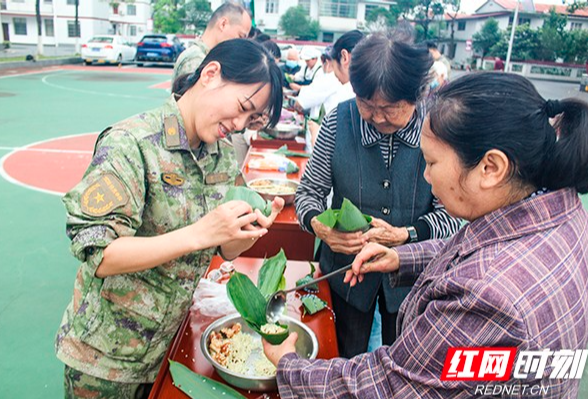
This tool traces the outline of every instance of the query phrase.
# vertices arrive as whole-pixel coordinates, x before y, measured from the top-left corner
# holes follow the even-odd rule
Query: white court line
[[[0,76],[0,79],[3,79],[17,77],[29,75],[45,73],[57,72],[61,70],[57,69],[53,69],[55,70],[47,69],[45,70],[33,71],[29,72],[25,72],[23,73],[10,75]]]
[[[93,151],[81,150],[72,150],[50,149],[33,148],[25,147],[10,147],[0,146],[0,150],[8,150],[14,152],[21,152],[25,151],[36,152],[59,153],[63,153],[84,154],[93,154]]]
[[[48,86],[59,89],[69,91],[87,94],[96,95],[101,95],[111,97],[117,97],[131,99],[159,100],[162,100],[155,97],[151,97],[128,95],[114,93],[102,92],[71,88],[53,83],[48,82],[49,75],[42,78],[42,83]],[[81,72],[79,71],[73,71],[67,70],[65,71],[59,71],[61,75],[74,72]],[[53,77],[56,75],[52,75]]]
[[[16,185],[36,191],[52,195],[63,196],[66,192],[60,192],[44,189],[29,185],[15,179],[6,172],[4,168],[5,160],[12,155],[20,151],[34,151],[30,147],[55,140],[90,135],[97,135],[98,131],[93,133],[86,133],[63,136],[57,138],[53,138],[31,143],[26,146],[13,148],[14,149],[5,155],[0,159],[0,176],[6,180]],[[70,150],[61,150],[61,152],[70,152]],[[93,153],[93,151],[86,151],[89,153]],[[49,150],[59,150],[57,149],[46,149]],[[1,147],[4,149],[7,147]],[[81,154],[83,151],[79,151]]]

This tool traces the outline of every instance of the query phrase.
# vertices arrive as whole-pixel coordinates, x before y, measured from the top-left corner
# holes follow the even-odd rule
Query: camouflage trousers
[[[107,399],[118,398],[122,399],[143,398],[148,398],[152,385],[147,383],[124,383],[105,380],[86,374],[71,368],[66,365],[64,376],[64,398],[68,399],[81,398]]]

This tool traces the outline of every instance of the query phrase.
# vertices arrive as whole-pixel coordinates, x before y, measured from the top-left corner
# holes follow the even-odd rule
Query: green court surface
[[[64,310],[71,297],[78,263],[69,252],[69,240],[65,234],[65,215],[60,196],[32,190],[0,178],[0,311],[0,398],[63,398],[63,364],[54,356],[53,341]],[[18,76],[0,76],[0,159],[13,152],[13,148],[58,137],[100,131],[111,124],[139,112],[159,106],[168,96],[167,90],[148,87],[169,81],[171,69],[163,73],[131,73],[103,68],[80,68]],[[59,174],[51,174],[46,180],[59,180]]]
[[[69,252],[69,240],[65,234],[65,212],[59,196],[15,183],[8,172],[0,169],[0,271],[0,391],[0,398],[63,398],[63,366],[54,355],[53,340],[64,310],[70,299],[78,263]],[[20,147],[61,137],[98,132],[109,125],[136,113],[156,107],[168,97],[168,91],[154,86],[169,81],[171,70],[143,69],[138,70],[101,67],[80,67],[61,69],[25,75],[0,76],[0,159],[6,160]],[[36,171],[43,152],[28,151],[31,161],[13,164],[13,173]],[[46,182],[60,182],[69,172],[67,162],[62,169],[48,169],[41,179]],[[56,146],[54,152],[74,159],[79,155],[70,149]],[[580,398],[588,397],[588,375],[585,374]],[[90,146],[79,154],[81,163],[88,161]]]

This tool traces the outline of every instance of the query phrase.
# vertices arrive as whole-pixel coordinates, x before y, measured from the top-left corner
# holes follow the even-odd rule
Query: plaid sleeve
[[[473,397],[477,381],[440,381],[447,351],[450,347],[501,346],[525,348],[526,328],[518,311],[504,295],[490,286],[475,280],[455,281],[442,279],[429,294],[434,293],[434,298],[422,299],[415,295],[407,308],[407,314],[419,313],[411,322],[402,327],[400,335],[392,347],[384,346],[372,353],[363,354],[348,360],[340,358],[329,360],[304,360],[293,354],[286,355],[279,363],[277,376],[281,398],[434,398]]]
[[[399,246],[395,248],[399,256],[400,263],[400,267],[398,271],[389,274],[390,283],[392,287],[407,286],[413,286],[421,273],[425,268],[445,245],[446,240],[436,239]]]

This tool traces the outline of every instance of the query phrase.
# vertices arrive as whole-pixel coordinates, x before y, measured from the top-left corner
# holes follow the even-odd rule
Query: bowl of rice
[[[272,391],[277,389],[276,374],[276,367],[264,356],[261,337],[247,325],[239,314],[233,314],[217,320],[207,327],[201,338],[201,348],[205,357],[214,367],[219,375],[229,384],[238,388],[254,391]],[[307,326],[298,320],[284,315],[279,322],[289,326],[289,332],[298,332],[298,339],[296,345],[296,351],[302,358],[315,359],[318,352],[318,343],[315,333]]]
[[[299,183],[296,181],[287,179],[267,178],[260,178],[251,180],[247,184],[248,187],[254,190],[266,200],[272,201],[276,197],[280,197],[284,199],[286,205],[293,204],[295,196]]]

